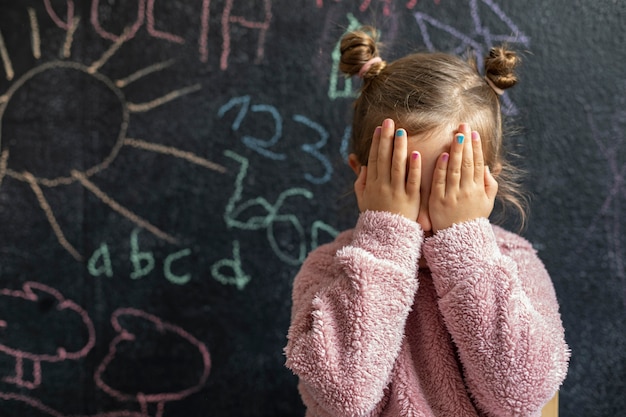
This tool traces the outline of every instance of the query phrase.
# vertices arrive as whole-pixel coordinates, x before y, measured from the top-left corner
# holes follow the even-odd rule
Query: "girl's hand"
[[[420,205],[421,160],[418,151],[407,156],[407,133],[402,129],[395,130],[394,120],[386,119],[380,128],[379,126],[374,133],[367,166],[362,166],[360,173],[354,185],[359,208],[362,212],[366,210],[386,211],[402,215],[416,222],[418,216]]]
[[[429,202],[429,213],[432,226],[434,232],[447,228],[456,223],[460,223],[482,217],[488,218],[493,209],[498,186],[488,167],[485,167],[481,142],[478,132],[470,130],[469,124],[461,124],[451,146],[450,153],[443,153],[438,159],[434,173]]]

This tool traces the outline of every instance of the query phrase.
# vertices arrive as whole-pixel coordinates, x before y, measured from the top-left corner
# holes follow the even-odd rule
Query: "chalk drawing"
[[[241,136],[241,141],[249,148],[267,158],[277,161],[287,159],[287,154],[269,149],[278,144],[283,137],[283,129],[284,119],[276,107],[264,104],[257,104],[251,105],[251,99],[249,95],[231,98],[227,103],[221,106],[218,111],[218,117],[222,118],[232,110],[238,107],[239,109],[231,125],[231,129],[236,133],[250,113],[265,113],[269,115],[273,123],[273,134],[268,140],[246,135]],[[300,145],[301,150],[318,161],[322,167],[324,173],[320,176],[315,176],[307,172],[303,177],[308,181],[314,184],[322,184],[329,181],[333,172],[333,167],[327,156],[320,152],[322,148],[326,146],[329,136],[328,131],[320,124],[303,115],[296,114],[292,116],[292,120],[313,130],[320,137],[317,142]],[[300,136],[300,128],[297,135]]]
[[[438,29],[449,34],[451,38],[457,40],[458,44],[451,52],[458,55],[465,53],[470,50],[476,54],[478,62],[483,62],[484,53],[497,44],[506,43],[510,45],[519,44],[526,48],[530,46],[530,38],[520,30],[517,26],[502,10],[493,0],[470,0],[469,14],[473,23],[473,27],[467,34],[447,23],[441,21],[430,15],[419,12],[413,13],[418,25],[425,45],[430,51],[443,50],[435,44],[430,35],[430,28]],[[483,3],[510,31],[510,33],[499,34],[493,33],[491,29],[482,22],[479,3]],[[501,98],[503,105],[502,109],[505,114],[512,115],[518,114],[518,110],[506,92]],[[459,14],[465,13],[459,10]]]
[[[290,265],[299,265],[304,261],[307,251],[306,233],[298,217],[294,214],[284,214],[279,211],[288,198],[301,197],[309,200],[313,198],[313,193],[309,190],[302,188],[290,188],[279,194],[275,203],[271,204],[268,200],[261,196],[241,202],[243,191],[243,182],[246,177],[249,166],[249,160],[231,151],[225,151],[224,155],[240,163],[240,168],[235,183],[233,193],[226,206],[224,216],[227,227],[249,231],[260,230],[265,230],[268,242],[275,255],[283,262]],[[288,249],[292,242],[283,243],[275,234],[275,228],[278,223],[291,228],[290,239],[295,240],[295,253]],[[314,245],[317,245],[318,229],[336,235],[336,229],[318,220],[314,225]],[[259,208],[265,215],[255,215]]]
[[[0,352],[15,358],[15,375],[3,378],[3,381],[27,389],[35,389],[41,385],[43,376],[41,362],[53,363],[84,358],[95,345],[95,328],[86,311],[73,301],[67,299],[57,290],[38,282],[25,282],[22,290],[0,289]],[[45,340],[50,328],[61,329],[73,334],[87,334],[87,337],[76,346],[57,346],[59,340],[69,340],[57,334],[50,340]],[[29,317],[29,322],[15,321],[15,317]],[[26,374],[25,369],[30,369],[30,375]],[[72,315],[78,319],[68,317]]]
[[[127,208],[110,196],[91,179],[94,175],[108,168],[124,147],[129,147],[170,156],[198,165],[218,173],[225,173],[225,167],[190,152],[134,138],[128,138],[126,134],[132,113],[146,112],[201,89],[201,85],[195,84],[172,91],[145,103],[134,103],[126,99],[123,88],[147,75],[172,65],[173,61],[154,64],[124,78],[115,81],[99,71],[135,33],[142,20],[138,18],[134,25],[128,28],[119,36],[109,36],[114,42],[99,58],[89,65],[70,61],[52,61],[36,66],[14,81],[5,93],[0,93],[0,184],[10,178],[27,184],[32,190],[60,245],[76,260],[82,260],[83,256],[66,236],[45,196],[45,189],[77,183],[81,185],[113,210],[136,225],[147,230],[155,236],[171,243],[177,243],[176,238]],[[5,121],[4,114],[12,109],[12,99],[28,91],[30,85],[53,88],[62,94],[64,85],[47,85],[46,78],[50,74],[56,74],[70,85],[77,80],[89,83],[102,92],[102,97],[112,97],[121,115],[116,139],[106,145],[108,154],[100,155],[101,159],[92,166],[78,168],[80,161],[60,161],[53,174],[39,172],[26,166],[13,168],[11,155],[19,155],[21,160],[33,159],[27,144],[22,144],[19,125],[15,127]],[[65,143],[62,135],[55,136],[46,126],[42,126],[40,131],[49,133],[51,137],[40,137],[38,145],[52,149],[67,147],[80,150],[79,144]],[[48,12],[58,26],[69,31],[76,20],[72,2],[67,3],[67,21],[60,20],[47,0],[45,5]],[[11,81],[14,75],[10,58],[0,33],[0,51],[7,79]],[[30,13],[32,39],[37,39],[39,35],[36,13]],[[63,113],[70,128],[73,121],[81,118]],[[143,16],[145,0],[140,0],[138,4],[139,15]],[[71,38],[68,38],[63,47],[63,51],[71,51]],[[149,17],[155,2],[149,0],[147,12]],[[93,1],[92,12],[97,13],[98,1]],[[39,108],[46,113],[48,103],[43,102]],[[33,54],[38,55],[38,48],[33,47]],[[74,97],[59,97],[71,101]],[[104,138],[111,132],[101,132]],[[11,134],[4,139],[7,129]]]
[[[626,307],[626,246],[624,236],[626,232],[623,228],[624,211],[623,204],[626,194],[626,160],[624,156],[626,149],[626,137],[623,133],[626,129],[626,100],[622,94],[616,98],[618,103],[615,112],[609,116],[609,120],[599,124],[593,114],[591,105],[579,98],[587,115],[587,120],[592,132],[592,138],[600,151],[601,156],[606,159],[606,165],[609,170],[608,181],[608,191],[605,199],[584,234],[586,236],[593,235],[599,232],[599,222],[604,222],[603,228],[607,234],[608,256],[614,274],[621,281],[623,302]],[[580,255],[584,250],[584,245],[575,252]],[[624,90],[624,85],[617,88]]]
[[[339,67],[341,55],[340,40],[336,44],[331,54],[332,62],[329,82],[328,97],[332,100],[348,97],[349,98],[356,97],[356,93],[353,89],[352,79],[348,77],[344,77],[343,89],[339,90],[337,86],[340,75]],[[347,18],[349,22],[347,29],[341,37],[347,33],[356,30],[363,25],[355,18],[353,14],[348,13]]]
[[[139,404],[142,415],[149,416],[149,405],[157,406],[153,417],[163,417],[164,407],[167,402],[179,401],[200,390],[208,379],[211,367],[210,353],[205,344],[201,342],[181,327],[168,323],[153,315],[134,308],[120,308],[112,314],[111,323],[117,335],[109,345],[109,352],[97,368],[94,377],[96,385],[110,396],[122,402],[135,402]],[[118,387],[119,381],[110,378],[110,371],[131,361],[143,359],[151,353],[145,350],[145,339],[149,339],[151,343],[164,343],[171,347],[171,358],[158,358],[171,363],[190,363],[190,359],[194,359],[201,365],[197,370],[197,376],[191,381],[182,380],[181,376],[188,372],[177,372],[169,376],[168,381],[154,381],[163,383],[171,388],[173,382],[180,387],[175,391],[162,392],[156,387],[137,387],[133,390]],[[128,329],[129,325],[137,329],[141,329],[141,333]],[[182,357],[177,355],[187,355]]]
[[[277,153],[267,148],[275,146],[282,136],[283,120],[277,109],[272,105],[259,104],[250,106],[251,97],[248,95],[245,96],[237,97],[231,99],[218,110],[218,115],[220,118],[237,106],[241,107],[231,126],[233,131],[238,131],[249,110],[255,113],[266,113],[270,115],[273,120],[274,126],[274,133],[272,137],[268,139],[262,139],[246,135],[242,136],[241,140],[247,147],[272,160],[285,160],[287,156],[283,153]]]
[[[231,24],[236,23],[243,27],[251,29],[259,30],[259,35],[257,43],[255,64],[259,64],[263,58],[265,41],[272,17],[271,6],[271,0],[262,0],[263,6],[263,15],[261,21],[252,21],[243,16],[233,15],[232,9],[236,0],[226,0],[226,4],[222,16],[222,39],[223,37],[222,54],[220,60],[220,68],[225,71],[228,67],[228,60],[231,49]]]
[[[124,19],[130,20],[122,33],[114,33],[104,27],[101,20],[111,19],[111,1],[92,0],[88,11],[89,15],[86,21],[100,38],[115,42],[123,38],[127,40],[135,38],[143,26],[149,37],[177,44],[184,44],[188,41],[183,36],[158,29],[159,22],[166,22],[174,18],[165,11],[158,13],[157,0],[136,0],[136,12],[121,14],[112,18],[115,22]],[[234,49],[232,33],[241,33],[241,28],[259,32],[254,53],[254,64],[260,64],[264,58],[266,41],[272,18],[272,0],[263,0],[259,19],[235,14],[236,0],[226,0],[221,15],[221,29],[222,43],[219,55],[219,66],[222,71],[228,70],[230,56]],[[59,58],[69,58],[74,37],[82,18],[76,14],[76,8],[73,0],[54,2],[50,0],[43,0],[46,14],[58,28],[65,32],[65,40],[59,54]],[[209,47],[208,43],[211,0],[202,0],[198,9],[199,22],[193,21],[188,22],[189,25],[199,24],[197,44],[199,61],[205,63],[209,61]],[[38,47],[40,42],[35,8],[27,7],[26,9],[32,28],[32,45],[34,57],[39,57]],[[13,78],[14,72],[4,44],[4,40],[0,30],[0,56],[9,80]],[[62,18],[55,9],[64,6],[65,12]],[[168,1],[164,0],[158,2],[164,6]],[[248,44],[241,44],[241,49],[246,48]],[[107,15],[107,18],[102,19],[101,14]]]
[[[113,277],[113,270],[110,252],[107,244],[103,242],[94,252],[88,261],[87,266],[88,271],[92,276],[97,277],[104,275],[110,278]]]
[[[313,144],[305,144],[301,145],[301,149],[306,153],[311,155],[320,162],[324,169],[324,174],[321,176],[314,176],[307,172],[304,176],[306,180],[314,184],[322,184],[328,182],[331,178],[333,171],[332,165],[326,156],[319,151],[328,143],[329,134],[324,127],[305,116],[301,115],[294,115],[293,117],[294,121],[301,123],[315,131],[319,135],[320,139],[319,141]]]
[[[156,268],[156,260],[153,252],[140,249],[139,242],[139,237],[140,229],[136,228],[131,232],[130,239],[130,251],[128,257],[131,267],[130,279],[137,280],[147,276]],[[92,253],[87,262],[87,267],[89,274],[95,277],[105,276],[109,278],[113,277],[114,273],[112,261],[108,243],[104,242]],[[178,285],[183,285],[188,283],[191,279],[191,273],[179,274],[174,273],[175,263],[191,255],[191,249],[187,248],[183,248],[166,256],[163,262],[163,274],[170,283]]]
[[[111,316],[111,322],[116,335],[109,345],[109,350],[95,370],[94,379],[96,386],[113,398],[124,403],[136,403],[140,411],[122,410],[101,412],[84,417],[163,417],[167,402],[179,401],[201,390],[209,377],[211,366],[211,358],[207,346],[181,327],[164,321],[156,316],[135,308],[118,308]],[[4,381],[31,390],[45,384],[41,369],[40,362],[57,362],[82,359],[95,345],[96,338],[94,326],[85,310],[72,301],[64,298],[57,290],[36,282],[29,282],[23,285],[23,291],[0,289],[0,298],[5,298],[1,306],[36,309],[36,314],[42,316],[41,310],[48,306],[53,307],[39,323],[14,323],[7,314],[7,320],[0,319],[1,338],[0,351],[16,358],[16,373],[14,377],[4,378]],[[67,315],[55,317],[55,312],[65,312],[76,314],[87,330],[88,338],[80,350],[70,351],[60,345],[55,352],[27,352],[22,349],[6,345],[5,340],[16,339],[29,343],[47,332],[42,329],[53,324],[58,329],[59,320],[67,320]],[[151,386],[139,386],[131,390],[126,383],[122,389],[118,386],[122,381],[110,379],[113,374],[130,361],[137,363],[143,360],[152,361],[150,349],[156,344],[162,343],[172,346],[171,358],[159,357],[171,364],[181,363],[195,368],[183,370],[179,369],[165,380],[150,381]],[[0,399],[4,402],[18,402],[51,417],[73,417],[44,404],[35,397],[22,394],[0,392]],[[32,380],[26,380],[23,372],[24,358],[33,361],[32,368],[34,374]],[[72,326],[67,330],[73,334],[85,333],[85,329],[77,329]],[[190,370],[195,376],[188,380],[180,375],[190,375]],[[159,382],[167,386],[166,390],[158,389]],[[35,307],[25,307],[24,303],[33,303]],[[43,328],[38,331],[32,324]]]
[[[352,127],[350,126],[346,126],[345,130],[344,128],[344,133],[341,140],[340,150],[340,154],[342,157],[343,161],[348,161],[349,154],[350,150],[350,140],[352,133]]]
[[[223,259],[215,263],[211,267],[211,273],[214,279],[224,285],[234,285],[239,290],[243,290],[252,278],[244,272],[242,267],[240,251],[240,244],[238,240],[233,240],[233,257],[230,259]],[[232,271],[232,275],[226,275],[223,271],[226,267]]]

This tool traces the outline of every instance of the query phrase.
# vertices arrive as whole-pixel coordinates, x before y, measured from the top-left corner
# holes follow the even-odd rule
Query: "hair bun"
[[[364,27],[359,30],[347,33],[341,40],[340,45],[340,51],[341,55],[339,67],[340,71],[349,76],[358,75],[365,79],[373,78],[378,75],[386,65],[386,62],[380,59],[377,38],[378,38],[376,30],[371,27]]]
[[[485,59],[485,77],[496,87],[502,90],[512,87],[517,83],[518,79],[515,73],[515,69],[521,61],[520,59],[514,51],[508,50],[503,46],[491,48],[489,55]]]

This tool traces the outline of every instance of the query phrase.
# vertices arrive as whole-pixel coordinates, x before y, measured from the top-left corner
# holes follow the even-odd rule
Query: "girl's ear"
[[[348,163],[357,176],[358,176],[360,172],[361,164],[358,159],[358,158],[355,153],[350,153],[348,159]]]

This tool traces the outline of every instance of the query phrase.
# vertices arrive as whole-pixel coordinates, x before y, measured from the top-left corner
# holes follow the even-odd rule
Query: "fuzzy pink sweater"
[[[334,242],[320,247],[309,255],[294,282],[292,317],[286,349],[287,365],[299,378],[299,391],[307,409],[306,417],[349,416],[508,416],[539,416],[543,405],[553,396],[566,376],[569,354],[552,282],[532,247],[527,241],[482,219],[455,225],[424,240],[420,225],[401,216],[382,212],[366,212],[361,215],[355,228],[339,235]],[[429,269],[418,269],[420,254],[426,258]]]

